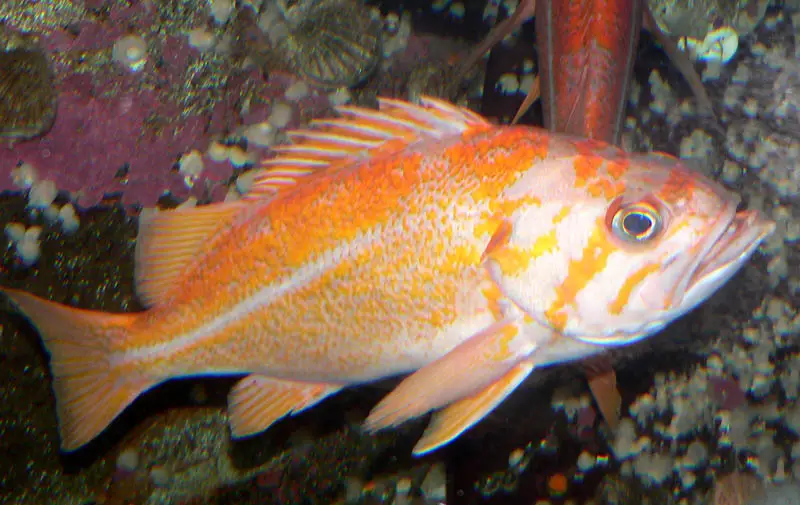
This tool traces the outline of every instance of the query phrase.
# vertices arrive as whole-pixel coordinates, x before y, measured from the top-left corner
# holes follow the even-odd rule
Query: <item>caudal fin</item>
[[[49,353],[61,440],[61,448],[65,451],[72,451],[89,442],[108,426],[114,418],[140,394],[154,384],[150,381],[125,377],[114,367],[110,359],[114,351],[120,349],[127,338],[131,323],[136,316],[128,314],[112,314],[78,309],[45,300],[21,291],[0,287],[0,292],[4,293],[32,323],[38,331]]]

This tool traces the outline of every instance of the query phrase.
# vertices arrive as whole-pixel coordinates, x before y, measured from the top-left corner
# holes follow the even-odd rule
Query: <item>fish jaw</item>
[[[753,254],[761,243],[775,231],[776,223],[765,218],[759,211],[749,210],[735,213],[724,228],[706,247],[706,251],[692,274],[688,277],[689,281],[684,289],[675,293],[673,304],[680,307],[685,312],[699,305],[731,278]]]

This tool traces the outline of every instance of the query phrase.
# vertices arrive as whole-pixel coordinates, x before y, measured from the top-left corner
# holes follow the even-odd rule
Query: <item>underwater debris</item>
[[[0,138],[26,139],[38,136],[46,132],[52,127],[56,113],[56,95],[50,63],[45,53],[34,45],[29,47],[13,47],[0,52],[0,114]]]

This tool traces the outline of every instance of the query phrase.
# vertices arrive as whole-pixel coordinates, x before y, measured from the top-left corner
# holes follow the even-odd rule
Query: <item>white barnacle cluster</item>
[[[706,88],[712,92],[716,116],[712,121],[715,125],[709,128],[707,120],[698,118],[695,101],[689,97],[681,97],[678,92],[659,70],[652,70],[648,80],[649,98],[635,82],[631,89],[630,101],[638,112],[626,118],[623,140],[630,150],[661,150],[678,154],[710,175],[720,174],[722,181],[731,184],[737,184],[750,175],[755,175],[782,198],[790,198],[800,192],[800,172],[795,168],[800,162],[800,91],[800,64],[795,52],[800,45],[792,19],[800,19],[800,14],[777,9],[767,13],[754,30],[747,29],[748,44],[739,48],[736,58],[727,62],[724,74],[712,78],[706,75]],[[751,192],[753,184],[744,186],[744,192]],[[662,135],[665,130],[679,134]]]
[[[703,352],[703,360],[688,371],[656,374],[651,388],[636,398],[609,439],[614,459],[621,463],[621,474],[639,479],[643,484],[670,486],[686,494],[697,485],[723,471],[730,458],[745,461],[750,470],[763,479],[773,481],[800,479],[800,435],[800,354],[796,349],[796,337],[800,332],[800,310],[787,299],[769,294],[744,325],[731,328]],[[561,397],[554,404],[569,414],[580,404],[580,399]]]
[[[35,167],[29,163],[22,163],[10,171],[11,181],[18,187],[26,192],[27,198],[26,207],[29,213],[29,217],[35,224],[28,226],[23,223],[10,223],[6,225],[4,230],[9,246],[14,248],[15,253],[22,266],[28,267],[37,263],[41,254],[41,245],[40,240],[44,229],[40,222],[50,226],[54,225],[58,226],[64,235],[73,235],[80,227],[80,216],[71,202],[61,203],[57,199],[59,195],[59,191],[54,181],[40,178]]]
[[[28,267],[34,265],[38,260],[41,254],[40,237],[43,229],[39,226],[26,227],[21,223],[10,223],[5,226],[5,233],[9,241],[9,244],[14,247],[17,256],[23,266]]]

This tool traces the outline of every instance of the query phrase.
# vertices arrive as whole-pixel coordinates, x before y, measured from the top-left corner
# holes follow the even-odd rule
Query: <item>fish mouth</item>
[[[683,290],[676,293],[676,301],[685,308],[690,308],[702,302],[730,278],[752,255],[763,240],[775,230],[776,224],[763,216],[761,212],[754,210],[735,212],[734,208],[732,213],[724,213],[720,220],[724,224],[726,215],[733,214],[728,220],[727,226],[720,227],[720,232],[713,234],[699,246],[704,251],[687,281]]]

